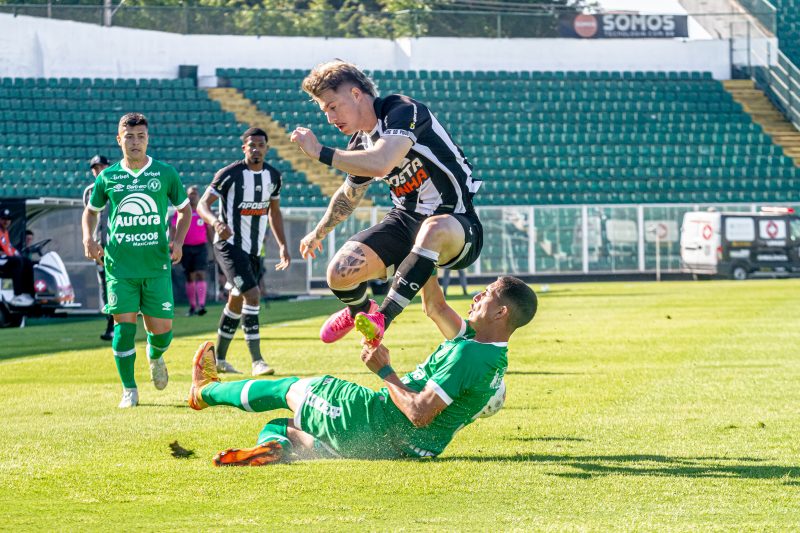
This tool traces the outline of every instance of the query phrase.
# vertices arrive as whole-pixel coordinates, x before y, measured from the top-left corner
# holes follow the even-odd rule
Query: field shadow
[[[110,351],[111,343],[99,339],[99,335],[104,331],[106,322],[105,315],[58,318],[32,319],[25,328],[8,328],[0,329],[0,361],[35,355],[50,355],[62,352],[107,347]],[[263,334],[269,335],[268,328],[286,322],[309,319],[319,319],[320,324],[330,314],[340,309],[341,305],[335,298],[321,298],[323,299],[299,301],[270,301],[262,302],[263,312],[261,318],[261,326],[266,330]],[[174,338],[202,336],[214,341],[223,305],[215,303],[207,306],[208,312],[205,316],[184,317],[186,308],[177,307],[173,327]],[[145,342],[145,334],[141,319],[138,320],[136,343]],[[304,337],[286,340],[309,340]]]
[[[784,485],[800,486],[800,466],[784,466],[765,463],[765,459],[750,457],[719,457],[715,456],[677,457],[662,455],[633,454],[627,455],[586,455],[582,456],[537,454],[518,454],[516,455],[499,455],[451,456],[437,459],[437,461],[512,462],[527,462],[574,468],[577,472],[560,472],[546,474],[557,477],[580,479],[589,479],[614,475],[660,477],[754,479],[777,479],[784,480]]]

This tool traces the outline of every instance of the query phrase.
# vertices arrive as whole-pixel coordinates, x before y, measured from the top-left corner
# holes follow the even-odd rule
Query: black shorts
[[[380,257],[387,269],[388,275],[392,275],[398,266],[410,253],[421,225],[429,216],[409,213],[399,209],[392,209],[381,222],[352,236],[349,240],[362,243],[370,247]],[[456,270],[466,268],[476,261],[480,254],[483,242],[483,232],[481,224],[474,211],[469,213],[459,214],[450,214],[464,227],[466,238],[465,245],[460,254],[447,265],[440,266]]]
[[[225,275],[234,295],[238,295],[258,286],[262,271],[262,262],[259,256],[248,254],[240,248],[225,241],[214,243],[214,251],[217,262]]]
[[[181,264],[187,276],[190,273],[198,271],[205,271],[208,262],[207,249],[207,244],[200,244],[198,245],[184,245],[182,251]]]

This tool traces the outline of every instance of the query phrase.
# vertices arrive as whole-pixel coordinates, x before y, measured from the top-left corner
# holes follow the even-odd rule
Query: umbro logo
[[[162,310],[167,311],[171,310],[172,306],[173,305],[169,302],[163,302],[162,305]]]

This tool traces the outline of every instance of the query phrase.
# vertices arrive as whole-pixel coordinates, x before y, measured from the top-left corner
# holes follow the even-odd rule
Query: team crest
[[[147,186],[148,190],[152,192],[156,192],[160,190],[161,188],[161,183],[158,179],[154,178],[153,178],[148,181]]]

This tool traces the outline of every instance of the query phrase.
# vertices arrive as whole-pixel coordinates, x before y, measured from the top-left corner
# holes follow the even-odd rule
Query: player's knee
[[[116,323],[114,326],[114,336],[112,340],[112,349],[115,353],[121,353],[128,352],[134,349],[135,345],[135,339],[137,324],[125,322],[123,323]]]
[[[436,216],[429,219],[424,222],[419,231],[415,240],[415,244],[428,249],[437,250],[442,246],[442,244],[452,237],[451,226],[447,217]]]
[[[170,329],[169,331],[162,333],[157,334],[149,332],[147,332],[147,345],[161,352],[166,351],[169,347],[173,338],[173,331]]]
[[[258,286],[251,288],[246,291],[242,294],[244,301],[249,305],[259,305],[260,299],[260,291]]]
[[[328,266],[326,275],[328,284],[331,289],[338,290],[343,290],[351,287],[359,283],[358,272],[354,272],[352,267],[348,262],[347,258],[340,259],[336,257]]]

